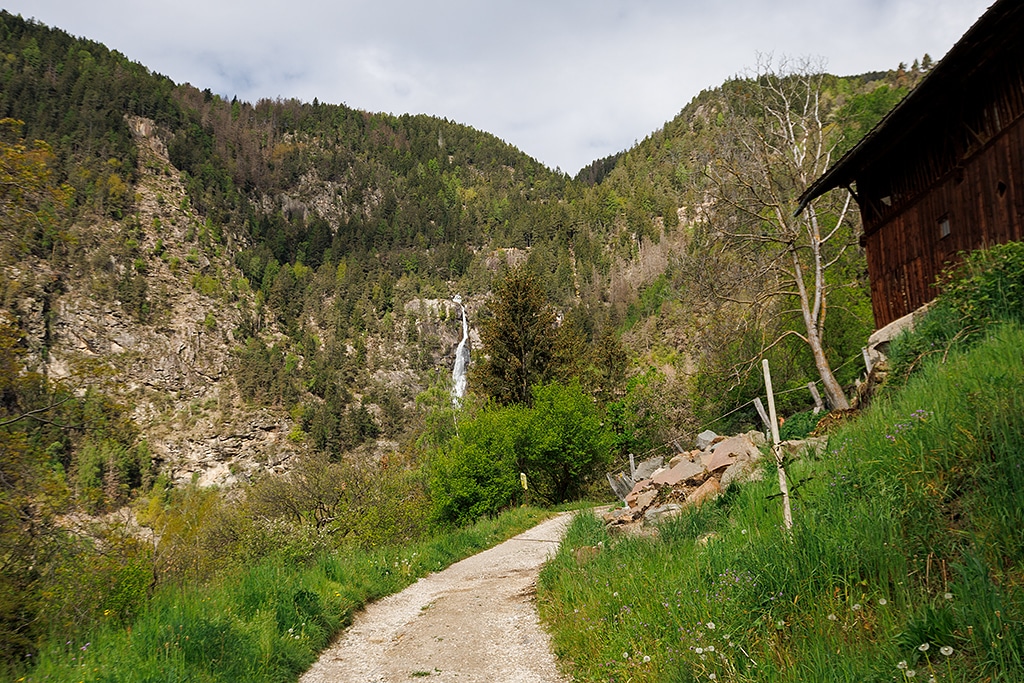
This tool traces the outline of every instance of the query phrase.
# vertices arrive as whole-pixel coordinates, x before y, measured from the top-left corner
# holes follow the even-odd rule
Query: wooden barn
[[[801,206],[833,188],[848,187],[860,205],[876,327],[882,327],[934,299],[936,277],[963,252],[1024,238],[1024,1],[1000,0],[990,8],[906,98],[801,196]]]

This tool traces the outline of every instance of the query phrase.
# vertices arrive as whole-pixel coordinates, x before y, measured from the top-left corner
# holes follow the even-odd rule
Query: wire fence
[[[660,452],[671,448],[680,452],[684,451],[678,444],[680,440],[686,437],[688,433],[679,433],[664,443],[653,447],[640,454],[633,454],[634,461],[647,459]],[[737,406],[725,413],[705,423],[698,428],[697,433],[704,431],[719,421],[755,403],[754,398]],[[812,383],[817,386],[821,384],[820,378],[804,385],[780,391],[773,392],[776,396],[803,391],[809,391],[808,384]],[[853,357],[834,369],[834,373],[861,359],[858,355]],[[628,463],[628,455],[624,463]]]

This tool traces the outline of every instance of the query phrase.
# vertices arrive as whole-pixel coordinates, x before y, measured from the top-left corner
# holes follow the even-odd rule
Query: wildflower
[[[954,649],[950,646],[942,646],[940,649],[940,653],[945,656],[949,656],[953,654]]]
[[[862,605],[858,603],[857,603],[852,606],[852,610],[855,611],[859,611],[862,609]]]
[[[878,603],[880,606],[884,606],[887,605],[887,599],[883,598],[878,599]]]
[[[785,626],[785,622],[783,620],[780,620],[776,621],[775,625],[778,630],[780,630]]]
[[[703,648],[699,647],[698,646],[695,650],[695,653],[699,655],[702,654],[703,654],[704,650]]]
[[[905,660],[901,660],[897,665],[897,669],[903,670],[907,669],[907,663]]]
[[[651,657],[647,655],[645,655],[643,659],[644,663],[648,663],[651,661]]]
[[[918,646],[918,650],[921,652],[926,652],[930,647],[930,643],[926,642]]]
[[[717,627],[716,626],[714,622],[707,622],[706,626],[709,630],[713,630]]]
[[[834,614],[829,614],[827,618],[831,621],[837,621],[838,617]]]
[[[715,680],[717,679],[717,675],[714,673],[709,673],[708,677],[710,681],[711,680]]]
[[[715,647],[713,645],[709,645],[706,649],[707,652],[713,652],[715,651]]]
[[[944,599],[948,600],[952,600],[953,598],[953,594],[950,592],[946,592],[944,595]]]
[[[912,678],[916,676],[916,670],[910,669],[905,672],[905,676],[908,678]]]
[[[616,592],[613,592],[613,597],[618,597],[619,595],[618,591],[614,591]]]
[[[629,657],[629,653],[624,651],[622,655],[624,659],[628,659]]]
[[[741,532],[742,535],[746,535],[748,533],[747,529],[742,529]]]

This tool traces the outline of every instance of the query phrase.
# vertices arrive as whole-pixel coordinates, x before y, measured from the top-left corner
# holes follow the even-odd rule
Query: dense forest
[[[774,85],[800,84],[801,72],[767,69],[701,93],[662,128],[630,149],[594,162],[574,178],[555,172],[493,135],[429,115],[370,114],[341,105],[265,99],[252,104],[173,82],[103,45],[4,12],[0,14],[0,474],[0,540],[0,649],[12,667],[57,633],[72,633],[108,619],[129,625],[143,603],[165,584],[199,579],[270,554],[287,529],[311,543],[286,542],[298,557],[330,545],[392,543],[465,522],[521,502],[517,473],[529,470],[543,501],[557,503],[596,491],[605,470],[711,427],[723,431],[755,423],[751,400],[761,389],[750,363],[767,352],[783,391],[819,380],[810,348],[785,332],[801,325],[791,297],[760,297],[778,283],[764,266],[773,254],[735,236],[768,229],[764,215],[744,204],[736,180],[745,168],[739,129],[758,129],[765,117],[757,99]],[[73,355],[62,318],[81,297],[103,301],[105,320],[155,335],[178,325],[174,305],[186,292],[206,307],[192,327],[224,347],[227,373],[217,378],[222,403],[168,394],[142,411],[141,389],[118,386],[119,363],[154,364],[142,351],[108,358],[82,342]],[[286,474],[244,476],[233,494],[173,481],[151,431],[161,411],[200,417],[230,410],[277,415],[288,424],[287,443],[298,455]],[[846,245],[828,271],[829,315],[820,322],[824,350],[842,386],[855,382],[861,346],[872,326],[856,215],[827,204],[819,214],[837,223]],[[903,68],[847,78],[811,72],[832,159],[846,150],[920,80],[924,70]],[[480,346],[473,349],[469,396],[454,405],[448,391],[457,294],[464,296]],[[807,408],[811,396],[792,391],[781,400],[787,413]],[[134,521],[120,526],[104,515],[128,509]],[[795,199],[799,188],[775,178],[784,195]],[[173,182],[185,189],[179,200],[163,193]]]

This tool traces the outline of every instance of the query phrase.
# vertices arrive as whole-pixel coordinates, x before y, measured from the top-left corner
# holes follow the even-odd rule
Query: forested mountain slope
[[[4,62],[0,67],[0,115],[25,122],[17,139],[46,141],[53,155],[51,183],[68,196],[47,226],[26,227],[4,250],[5,308],[26,334],[25,342],[44,373],[82,387],[106,376],[154,436],[166,424],[167,439],[155,438],[157,458],[176,463],[177,479],[216,468],[221,482],[273,452],[309,447],[336,454],[381,437],[400,440],[416,422],[414,399],[450,361],[459,330],[452,295],[467,294],[473,321],[493,281],[508,264],[525,259],[562,315],[578,327],[583,342],[620,336],[632,355],[636,378],[617,392],[644,424],[620,425],[648,444],[673,433],[684,433],[738,396],[702,396],[701,381],[718,382],[767,335],[762,324],[717,297],[724,281],[745,279],[743,263],[707,220],[713,204],[705,168],[725,139],[748,81],[740,79],[703,93],[637,147],[596,163],[572,182],[489,134],[430,116],[372,114],[337,105],[291,101],[230,102],[189,85],[177,85],[99,44],[4,13],[1,17]],[[918,72],[825,79],[826,112],[849,146],[915,82]],[[833,317],[833,353],[841,362],[854,354],[866,327],[862,287],[856,287]],[[786,348],[784,375],[804,382],[808,360],[798,347]],[[863,268],[856,257],[847,263],[846,284],[863,285]],[[175,454],[202,453],[179,463]]]
[[[5,131],[13,145],[47,142],[49,186],[63,191],[62,202],[38,203],[52,218],[11,227],[4,241],[4,307],[25,333],[24,341],[42,372],[78,387],[116,376],[107,388],[131,404],[151,435],[156,422],[167,423],[171,442],[155,439],[156,454],[173,462],[176,452],[204,451],[206,462],[185,462],[176,477],[217,467],[222,481],[230,480],[224,466],[247,468],[254,455],[278,460],[264,451],[289,450],[309,432],[315,447],[338,452],[378,435],[394,436],[405,430],[403,412],[450,347],[458,325],[441,323],[455,308],[441,302],[458,292],[483,294],[504,256],[494,248],[531,243],[536,208],[560,192],[565,180],[493,136],[433,117],[370,114],[338,106],[266,100],[253,104],[226,101],[188,86],[178,86],[96,43],[5,14],[0,16],[5,60],[0,68],[0,115],[24,122]],[[299,422],[290,444],[283,438]]]
[[[175,437],[155,447],[159,459],[175,462],[175,453],[204,453],[175,470],[178,479],[216,466],[220,481],[258,454],[307,446],[336,454],[378,437],[399,439],[415,421],[414,398],[449,361],[459,331],[451,296],[467,294],[472,320],[503,267],[526,258],[553,303],[589,343],[604,335],[622,338],[641,374],[617,393],[648,423],[620,427],[647,432],[645,442],[693,428],[740,394],[707,396],[698,389],[731,373],[741,395],[747,388],[733,369],[772,331],[717,295],[747,277],[743,260],[712,226],[713,205],[706,169],[731,129],[751,80],[741,78],[698,95],[677,117],[632,149],[596,163],[572,182],[495,137],[446,120],[425,116],[372,114],[337,105],[291,101],[230,102],[189,85],[177,85],[99,44],[6,14],[1,15],[0,115],[25,122],[17,140],[45,140],[53,154],[51,184],[67,193],[52,220],[23,228],[4,248],[5,305],[45,374],[81,387],[117,375],[116,390],[148,426],[162,422]],[[825,112],[847,146],[864,133],[920,76],[902,71],[823,81]],[[862,263],[855,255],[840,276],[848,286],[831,321],[831,352],[840,363],[853,356],[870,321],[865,318]],[[804,382],[809,359],[798,346],[780,348],[783,377]]]

